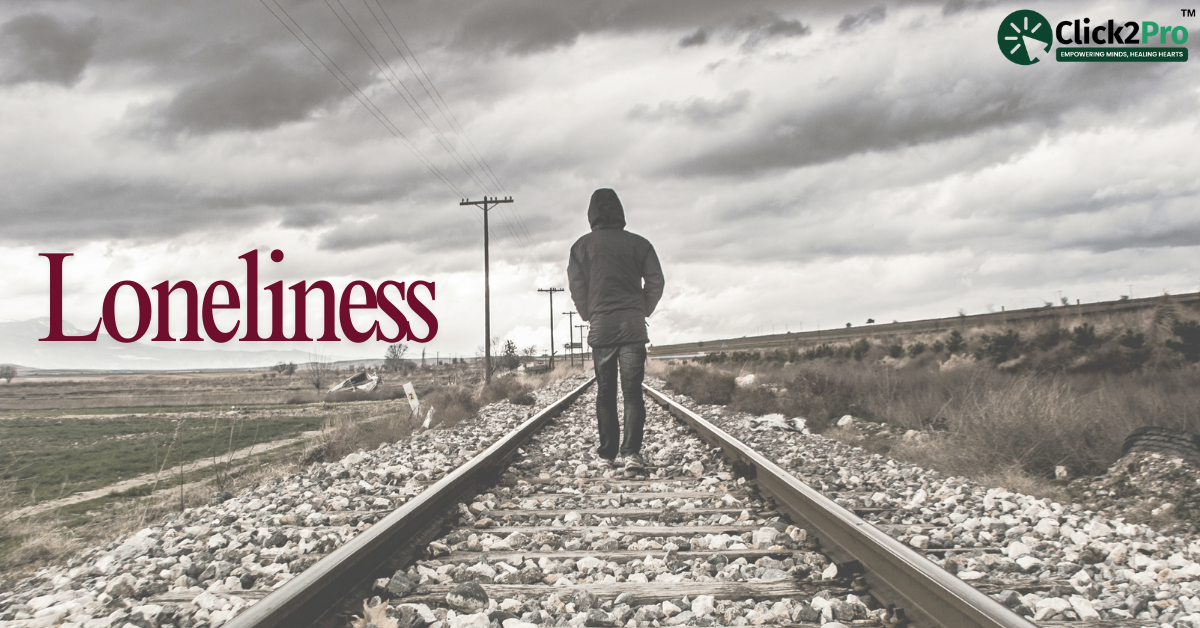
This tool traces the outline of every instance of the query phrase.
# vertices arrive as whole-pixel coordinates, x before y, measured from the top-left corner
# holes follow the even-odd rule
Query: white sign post
[[[403,387],[410,405],[413,415],[418,416],[420,404],[413,386],[411,382],[406,382]]]

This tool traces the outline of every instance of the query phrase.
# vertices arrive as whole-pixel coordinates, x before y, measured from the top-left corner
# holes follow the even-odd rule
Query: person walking
[[[588,343],[592,349],[597,389],[596,410],[599,438],[597,467],[603,470],[614,468],[618,454],[623,457],[625,474],[634,475],[645,470],[641,452],[645,414],[642,386],[648,339],[645,319],[653,313],[663,293],[664,277],[655,249],[648,240],[624,229],[626,223],[622,204],[613,189],[601,188],[592,194],[588,211],[591,232],[578,239],[571,248],[568,266],[569,289],[577,311],[582,319],[589,323]],[[618,377],[624,401],[624,427],[622,436],[617,416],[616,389]]]

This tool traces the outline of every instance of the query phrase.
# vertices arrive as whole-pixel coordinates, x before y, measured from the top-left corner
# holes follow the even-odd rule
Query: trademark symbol
[[[1196,9],[1181,9],[1182,16],[1187,17],[1196,17]]]

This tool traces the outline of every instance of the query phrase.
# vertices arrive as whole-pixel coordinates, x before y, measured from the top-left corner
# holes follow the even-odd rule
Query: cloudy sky
[[[263,262],[262,281],[433,281],[439,330],[427,351],[473,355],[482,344],[482,223],[479,209],[458,206],[460,198],[510,194],[517,201],[492,212],[492,334],[546,350],[550,309],[538,288],[565,287],[567,250],[587,230],[586,207],[592,189],[612,186],[625,204],[629,229],[652,240],[663,263],[668,290],[649,327],[654,344],[929,317],[1033,306],[1064,297],[1085,302],[1200,289],[1200,154],[1197,150],[1199,63],[1011,63],[997,50],[996,31],[1009,12],[1032,7],[1050,19],[1152,20],[1200,31],[1200,22],[1163,3],[849,2],[534,0],[217,0],[199,3],[59,0],[0,4],[0,261],[0,319],[23,320],[49,315],[48,262],[37,253],[66,251],[66,321],[91,330],[108,287],[120,280],[244,283],[243,252],[282,249],[283,263]],[[341,342],[324,348],[332,356],[376,357],[384,346]],[[135,298],[125,289],[117,305],[127,334],[134,329]],[[556,342],[566,341],[568,298],[555,295]],[[200,348],[259,349],[300,347],[206,342]]]

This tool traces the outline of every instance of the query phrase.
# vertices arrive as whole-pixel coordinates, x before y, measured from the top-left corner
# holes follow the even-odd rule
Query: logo
[[[1186,62],[1188,57],[1187,43],[1189,35],[1187,26],[1163,25],[1153,21],[1127,21],[1112,19],[1101,19],[1094,21],[1089,17],[1060,21],[1054,26],[1040,13],[1030,10],[1017,10],[1003,19],[998,29],[997,40],[1001,52],[1009,61],[1021,65],[1033,65],[1049,54],[1054,41],[1060,44],[1054,56],[1057,62]],[[1185,9],[1183,17],[1195,17]]]
[[[1008,15],[1001,23],[997,36],[998,44],[1005,57],[1012,62],[1021,65],[1031,65],[1039,62],[1041,56],[1049,52],[1053,36],[1051,27],[1048,20],[1038,12],[1030,10],[1018,10]]]

